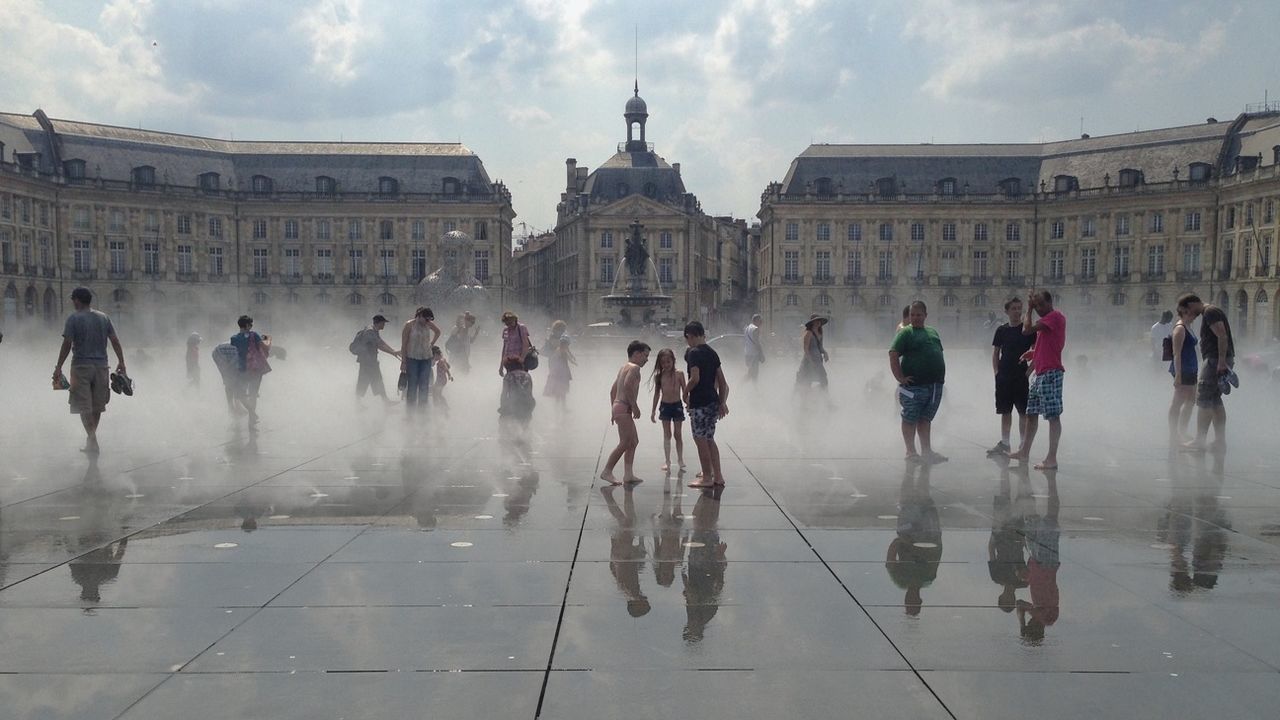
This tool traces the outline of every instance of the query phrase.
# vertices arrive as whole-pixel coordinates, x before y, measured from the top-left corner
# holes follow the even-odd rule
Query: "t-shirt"
[[[360,351],[356,358],[359,363],[376,363],[378,359],[377,355],[379,347],[380,335],[378,331],[370,325],[361,331],[357,340],[357,346]]]
[[[1226,330],[1227,349],[1226,354],[1229,363],[1234,360],[1234,343],[1229,321],[1225,312],[1217,306],[1206,305],[1202,317],[1200,344],[1203,358],[1207,361],[1212,360],[1217,361],[1219,354],[1219,337],[1212,331],[1212,326],[1218,322],[1222,322]]]
[[[1151,351],[1154,359],[1159,360],[1163,359],[1163,342],[1165,338],[1171,337],[1174,325],[1172,322],[1166,323],[1162,323],[1158,322],[1151,327],[1150,334]]]
[[[1065,346],[1066,330],[1067,322],[1065,316],[1059,311],[1055,309],[1040,319],[1039,323],[1045,326],[1036,335],[1032,365],[1035,373],[1039,374],[1052,370],[1064,370],[1062,359],[1062,352]]]
[[[718,390],[716,386],[717,371],[721,368],[721,361],[716,351],[704,343],[690,348],[685,352],[685,358],[687,365],[687,376],[691,376],[695,367],[699,369],[699,379],[697,384],[689,394],[688,406],[692,408],[708,406],[719,402]]]
[[[63,337],[72,340],[72,366],[84,365],[108,367],[107,345],[109,338],[116,334],[108,316],[100,311],[91,309],[77,311],[68,316],[64,328]]]
[[[744,329],[744,335],[743,342],[744,356],[749,359],[753,359],[761,357],[763,353],[759,343],[759,337],[760,327],[753,323],[748,325]]]
[[[1054,624],[1059,616],[1059,589],[1056,576],[1060,566],[1056,564],[1043,565],[1033,558],[1027,562],[1028,572],[1027,580],[1034,609],[1030,613],[1046,626]]]
[[[251,345],[255,342],[261,342],[261,336],[257,333],[253,331],[248,331],[235,334],[231,337],[229,342],[236,350],[238,355],[237,368],[241,371],[246,371],[248,351]]]
[[[1020,358],[1025,353],[1030,350],[1035,341],[1034,335],[1023,335],[1021,324],[1016,326],[1006,323],[996,329],[991,345],[1000,349],[997,376],[1002,377],[1010,377],[1017,374],[1025,374],[1028,364]]]
[[[892,343],[890,350],[899,354],[903,375],[911,377],[911,385],[927,385],[945,382],[945,366],[942,343],[936,329],[929,327],[917,328],[908,326],[899,330]]]
[[[519,357],[523,358],[525,353],[525,340],[528,336],[528,329],[524,324],[517,323],[514,328],[510,327],[504,327],[502,332],[503,344],[503,358],[510,357]]]

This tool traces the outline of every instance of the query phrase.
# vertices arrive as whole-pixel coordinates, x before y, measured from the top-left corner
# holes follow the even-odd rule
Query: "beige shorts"
[[[70,383],[69,394],[70,412],[74,414],[101,413],[105,411],[110,398],[109,369],[105,367],[88,365],[79,365],[70,367],[69,379]]]

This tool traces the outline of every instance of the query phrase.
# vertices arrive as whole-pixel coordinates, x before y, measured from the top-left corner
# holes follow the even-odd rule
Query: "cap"
[[[381,322],[388,322],[387,318],[381,314],[378,314],[372,317],[372,322],[376,323]]]

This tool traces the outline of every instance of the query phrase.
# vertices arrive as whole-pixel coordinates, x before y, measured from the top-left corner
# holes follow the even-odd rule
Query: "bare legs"
[[[634,420],[630,415],[619,415],[613,418],[618,428],[619,444],[609,455],[604,469],[600,477],[614,486],[623,482],[632,483],[641,481],[633,472],[635,453],[638,446],[638,434]],[[613,470],[620,459],[624,460],[624,475],[622,481],[618,481],[613,474]]]
[[[931,421],[921,420],[914,423],[903,421],[901,427],[906,453],[906,460],[912,460],[923,459],[929,462],[942,462],[949,459],[933,450],[931,444]],[[917,454],[915,440],[918,435],[920,443],[920,450]]]
[[[1205,450],[1209,430],[1212,425],[1215,429],[1215,448],[1225,448],[1226,440],[1226,414],[1224,405],[1218,404],[1213,407],[1207,408],[1202,406],[1198,408],[1197,417],[1197,436],[1193,442],[1188,444],[1189,449],[1200,450]]]
[[[671,466],[671,449],[673,437],[677,455],[678,466],[682,469],[686,466],[683,459],[683,448],[682,423],[678,421],[663,420],[662,424],[664,436],[664,453],[665,463],[660,469],[667,472]]]
[[[690,483],[690,487],[701,488],[708,488],[725,484],[725,479],[721,469],[721,462],[719,448],[714,438],[703,438],[695,436],[694,440],[702,469],[700,482]]]
[[[1006,445],[1010,445],[1013,412],[1001,414],[1001,436],[1002,440]],[[1027,428],[1027,416],[1023,414],[1018,414],[1018,428],[1020,441],[1026,436]]]
[[[99,425],[101,416],[101,412],[93,412],[89,413],[81,413],[80,417],[87,436],[86,445],[83,452],[94,453],[99,452],[99,445],[96,436],[96,431]]]
[[[1169,435],[1171,444],[1176,444],[1182,442],[1186,436],[1195,400],[1195,385],[1180,385],[1175,388],[1171,405],[1168,413]]]
[[[1042,470],[1058,468],[1057,454],[1061,433],[1061,422],[1060,417],[1048,418],[1049,430],[1049,448],[1044,460],[1035,465],[1035,469]],[[1026,428],[1021,446],[1018,452],[1009,457],[1014,460],[1027,461],[1038,430],[1039,420],[1039,415],[1028,415],[1026,419]]]

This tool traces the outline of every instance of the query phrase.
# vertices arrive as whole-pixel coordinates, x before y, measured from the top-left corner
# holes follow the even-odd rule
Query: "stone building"
[[[407,316],[416,282],[440,265],[440,238],[452,230],[468,232],[474,241],[474,273],[505,301],[509,276],[512,209],[510,194],[501,183],[491,181],[479,157],[458,143],[356,143],[231,141],[54,119],[37,110],[33,115],[0,114],[0,280],[5,327],[61,319],[71,287],[88,285],[124,333],[162,336],[207,327],[224,328],[240,311],[268,319],[335,317],[348,320],[382,311],[391,316]]]
[[[962,342],[989,340],[984,326],[1010,296],[1023,296],[1032,287],[1050,289],[1071,317],[1076,335],[1133,339],[1188,290],[1229,309],[1238,335],[1271,337],[1280,333],[1276,272],[1276,205],[1280,198],[1280,113],[1265,110],[1222,122],[1040,144],[908,145],[812,145],[793,161],[784,179],[765,188],[760,206],[759,305],[773,323],[796,323],[813,311],[831,315],[833,330],[849,340],[880,340],[893,331],[903,306],[917,298],[930,304],[930,323]]]
[[[624,286],[622,252],[633,223],[641,223],[659,292],[672,297],[670,304],[634,313],[629,322],[683,322],[687,319],[717,317],[722,311],[742,304],[749,293],[743,277],[729,275],[746,265],[738,259],[748,234],[745,223],[714,218],[705,214],[695,196],[686,190],[678,163],[668,164],[646,139],[647,105],[638,94],[638,85],[625,107],[628,140],[618,145],[616,153],[594,171],[579,166],[574,158],[566,159],[565,189],[558,204],[554,238],[537,242],[518,254],[515,261],[519,295],[533,308],[578,324],[622,319],[619,310],[609,306],[601,299]]]

